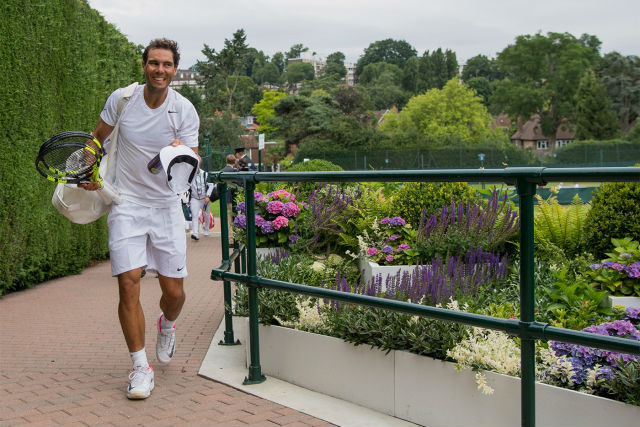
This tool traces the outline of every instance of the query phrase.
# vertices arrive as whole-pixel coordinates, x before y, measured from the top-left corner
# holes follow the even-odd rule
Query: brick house
[[[575,131],[575,127],[567,122],[559,127],[555,136],[555,144],[552,148],[550,141],[553,139],[548,135],[543,135],[540,124],[539,115],[536,114],[528,121],[521,126],[510,138],[513,144],[517,147],[525,149],[530,148],[535,154],[539,158],[552,153],[555,149],[574,141]]]

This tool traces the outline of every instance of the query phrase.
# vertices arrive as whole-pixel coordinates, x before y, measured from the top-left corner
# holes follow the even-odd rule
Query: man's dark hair
[[[179,62],[180,55],[177,42],[164,38],[159,38],[151,41],[144,51],[142,57],[143,64],[146,64],[148,58],[148,54],[151,49],[164,49],[172,51],[173,57],[174,66],[177,70]]]

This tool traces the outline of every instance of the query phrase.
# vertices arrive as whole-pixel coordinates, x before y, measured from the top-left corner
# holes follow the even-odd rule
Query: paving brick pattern
[[[0,426],[217,426],[330,426],[327,422],[272,402],[245,393],[220,383],[199,377],[197,373],[223,315],[223,286],[209,279],[211,269],[220,264],[220,238],[203,236],[198,242],[188,239],[188,264],[189,276],[185,281],[187,300],[177,325],[176,352],[171,365],[160,365],[155,359],[156,325],[160,290],[154,274],[148,274],[142,281],[142,304],[145,312],[147,333],[146,346],[149,360],[155,371],[156,386],[150,398],[142,401],[131,401],[124,397],[131,363],[117,318],[118,283],[110,274],[110,263],[105,262],[86,269],[82,274],[50,281],[31,289],[3,296],[0,302]]]

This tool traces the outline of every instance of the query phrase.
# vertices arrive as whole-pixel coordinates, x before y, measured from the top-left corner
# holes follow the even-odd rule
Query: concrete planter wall
[[[626,296],[609,296],[609,305],[612,306],[617,305],[621,305],[627,307],[640,308],[640,297]]]
[[[355,346],[339,339],[280,327],[260,325],[261,364],[263,373],[303,387],[361,405],[403,419],[422,425],[455,426],[520,426],[520,379],[486,371],[487,383],[496,391],[491,395],[484,395],[477,390],[474,373],[468,370],[458,371],[454,364],[401,351],[385,352],[365,346]],[[640,419],[640,407],[542,384],[536,384],[536,420],[538,426],[637,426]]]
[[[385,289],[386,278],[390,276],[395,276],[399,271],[401,275],[405,272],[412,273],[416,269],[416,265],[404,265],[386,266],[382,266],[365,258],[361,257],[359,260],[359,265],[360,269],[363,273],[362,274],[363,283],[367,283],[374,277],[380,274],[382,277],[382,288]]]

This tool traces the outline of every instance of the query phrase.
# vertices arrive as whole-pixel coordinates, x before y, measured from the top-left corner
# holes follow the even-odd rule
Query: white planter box
[[[640,308],[640,297],[626,296],[609,296],[609,306],[620,305],[627,307]]]
[[[473,372],[468,370],[458,371],[452,363],[400,351],[385,352],[365,346],[354,346],[339,339],[280,327],[260,325],[260,344],[262,372],[291,383],[373,409],[396,417],[426,426],[520,426],[520,379],[486,371],[487,383],[495,390],[493,395],[483,395],[477,388]],[[640,407],[542,384],[536,384],[536,421],[538,426],[637,426],[640,419]]]
[[[359,260],[360,271],[362,271],[362,283],[368,283],[371,279],[379,274],[382,276],[382,290],[386,290],[386,279],[390,276],[395,276],[399,271],[401,276],[404,272],[413,273],[417,266],[413,265],[382,266],[376,263],[361,257]]]

